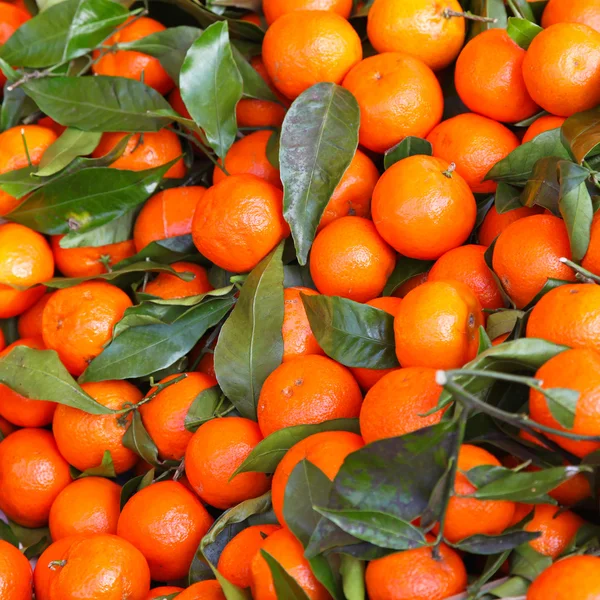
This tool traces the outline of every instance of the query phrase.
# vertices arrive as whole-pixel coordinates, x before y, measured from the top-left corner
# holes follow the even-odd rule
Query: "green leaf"
[[[379,369],[399,367],[395,352],[394,317],[385,311],[341,297],[320,295],[310,296],[301,294],[302,299],[311,328],[319,344],[328,356],[346,366]]]
[[[19,547],[19,542],[17,538],[12,530],[9,525],[2,520],[0,520],[0,540],[7,542],[12,545],[18,549]]]
[[[479,342],[478,349],[477,353],[478,355],[491,348],[492,344],[491,340],[483,326],[480,326],[479,331]]]
[[[552,557],[543,555],[532,548],[530,544],[524,544],[515,550],[511,556],[510,563],[510,571],[511,575],[517,575],[530,581],[534,580],[553,563]]]
[[[237,304],[232,313],[223,326],[215,349],[214,358],[216,376],[220,386],[226,396],[235,406],[242,416],[256,420],[256,408],[260,391],[265,380],[274,369],[281,364],[283,353],[283,343],[282,330],[284,305],[283,298],[283,266],[281,261],[283,246],[282,242],[253,269],[242,287]]]
[[[405,158],[415,155],[422,155],[433,156],[433,149],[431,144],[428,140],[421,138],[412,136],[408,136],[396,145],[385,152],[384,159],[384,167],[386,170],[399,161]]]
[[[90,364],[80,379],[84,381],[101,381],[109,379],[123,379],[145,376],[170,366],[190,351],[195,344],[209,328],[215,325],[227,314],[234,302],[232,296],[220,298],[210,297],[199,305],[191,308],[171,324],[156,324],[130,328],[114,339]]]
[[[345,596],[349,600],[365,600],[366,596],[365,583],[365,562],[348,555],[342,555],[340,571],[342,578],[343,591]]]
[[[108,0],[65,0],[28,21],[16,30],[0,50],[0,57],[13,66],[38,68],[53,66],[83,55],[100,44],[118,26],[125,22],[128,16],[128,10],[116,2]]]
[[[86,132],[71,128],[67,128],[63,133],[45,152],[39,165],[36,175],[41,177],[53,175],[71,163],[71,161],[80,156],[85,156],[91,153],[97,146],[103,134],[95,132]]]
[[[456,549],[473,554],[482,555],[491,555],[510,550],[529,542],[539,537],[541,533],[537,531],[533,532],[523,531],[510,531],[494,536],[483,535],[483,534],[471,536],[451,545]]]
[[[549,409],[552,415],[561,426],[567,429],[572,429],[575,421],[576,406],[580,396],[579,392],[571,389],[559,388],[543,389],[543,394],[546,399]]]
[[[185,427],[188,431],[195,432],[203,423],[216,417],[223,416],[232,410],[233,407],[231,403],[225,399],[219,387],[215,386],[204,390],[196,397],[191,405],[185,418]]]
[[[123,436],[122,442],[125,447],[131,450],[147,462],[153,466],[159,466],[158,451],[156,445],[145,428],[138,410],[133,410],[132,419],[130,424],[127,430]]]
[[[357,102],[351,93],[342,87],[332,83],[318,83],[302,93],[293,103],[286,115],[282,127],[279,157],[281,177],[284,187],[284,216],[290,226],[298,260],[301,265],[305,264],[321,217],[333,193],[351,162],[357,149],[360,112]]]
[[[504,0],[472,0],[471,5],[471,11],[478,16],[494,19],[494,21],[490,22],[473,21],[470,26],[469,37],[471,39],[480,33],[488,29],[497,28],[506,29],[508,16],[504,2]]]
[[[376,545],[380,547],[398,550],[403,550],[420,547],[428,544],[422,531],[410,523],[390,514],[375,511],[365,510],[340,509],[335,510],[317,507],[317,511],[325,517],[333,522],[346,532],[359,539]]]
[[[8,519],[8,524],[22,547],[28,548],[41,542],[45,538],[50,540],[50,533],[48,527],[34,528],[30,528],[24,527]]]
[[[514,501],[533,504],[555,503],[547,494],[558,486],[581,472],[586,471],[590,467],[565,466],[549,468],[531,472],[525,471],[515,472],[511,470],[497,467],[492,473],[492,478],[490,482],[489,466],[471,468],[466,474],[467,478],[478,489],[471,495],[475,498],[482,500],[499,500]]]
[[[151,196],[156,190],[162,178],[173,162],[153,168],[141,171],[131,171],[99,167],[87,169],[66,176],[48,184],[31,195],[10,214],[10,219],[40,232],[53,235],[69,233],[73,229],[82,233],[103,225],[125,214]]]
[[[40,350],[29,348],[25,346],[18,346],[13,349],[5,356],[0,359],[0,381],[14,391],[32,400],[44,400],[54,402],[79,409],[89,414],[101,415],[114,413],[114,411],[100,404],[80,388],[67,371],[60,361],[56,352],[52,350]]]
[[[515,209],[522,208],[523,205],[521,201],[521,189],[503,182],[499,182],[495,194],[494,203],[497,211],[500,215]]]
[[[44,78],[30,81],[22,86],[43,112],[62,125],[86,131],[115,132],[155,132],[169,125],[177,115],[173,111],[167,101],[155,90],[136,80],[119,77],[98,76],[92,77],[61,77]]]
[[[203,32],[200,28],[186,26],[178,26],[159,31],[133,41],[118,44],[119,50],[137,51],[157,58],[172,79],[177,82],[187,51]]]
[[[554,289],[563,285],[572,284],[572,281],[562,280],[551,278],[549,278],[544,285],[540,291],[532,300],[529,304],[524,307],[523,311],[526,313],[534,307],[541,298]]]
[[[117,475],[115,469],[110,451],[106,450],[103,455],[101,463],[98,467],[94,467],[86,470],[79,474],[77,478],[83,478],[92,476],[95,477],[99,477],[116,478]]]
[[[505,310],[489,315],[488,317],[486,330],[489,337],[492,341],[504,334],[512,332],[519,318],[524,317],[524,312],[519,310],[514,310]]]
[[[586,253],[590,242],[593,207],[591,197],[586,185],[586,181],[590,174],[588,169],[575,164],[569,161],[560,161],[558,165],[560,176],[560,198],[558,206],[568,231],[571,250],[573,260],[578,262],[582,260]]]
[[[39,188],[44,183],[33,176],[38,168],[34,166],[29,166],[24,168],[6,172],[0,175],[0,189],[12,196],[19,199]]]
[[[535,18],[532,9],[529,4],[527,0],[507,0],[507,4],[515,16],[515,18],[527,20],[530,22],[535,23]]]
[[[597,147],[600,143],[600,108],[593,108],[595,109],[577,113],[568,118],[563,124],[561,129],[563,141],[570,149],[575,159],[578,163],[582,163],[586,157],[592,153],[596,154]]]
[[[565,159],[569,159],[569,154],[562,142],[560,130],[556,129],[542,133],[530,141],[519,146],[506,157],[497,163],[487,174],[485,178],[520,186],[524,186],[532,175],[533,169],[538,160],[545,157],[555,157]]]
[[[279,99],[255,69],[251,65],[241,52],[232,44],[232,55],[239,72],[242,79],[243,95],[244,97],[281,103]]]
[[[415,276],[429,271],[434,261],[426,261],[400,256],[397,259],[395,268],[387,282],[382,294],[384,296],[390,296],[404,283]]]
[[[150,260],[154,262],[169,263],[187,260],[193,255],[198,256],[191,235],[182,235],[153,242],[149,244],[139,252],[133,256],[114,265],[114,269],[121,269],[132,264],[145,260]]]
[[[280,140],[281,132],[278,128],[269,138],[267,142],[266,151],[266,155],[269,162],[273,167],[279,170],[280,168],[279,158],[280,146]]]
[[[17,125],[25,115],[32,114],[37,110],[37,106],[26,94],[24,90],[20,87],[8,89],[11,84],[7,82],[4,87],[3,101],[0,110],[0,131],[5,131]]]
[[[279,562],[263,549],[260,550],[262,556],[265,560],[270,568],[277,598],[289,600],[309,600],[309,598],[297,581],[283,568]]]
[[[73,231],[61,238],[59,244],[61,248],[96,247],[123,242],[131,239],[134,224],[139,212],[136,207],[123,215],[101,226],[84,233],[80,233]]]
[[[180,74],[180,86],[182,98],[194,121],[203,129],[209,144],[219,157],[223,158],[235,140],[237,131],[236,106],[242,95],[242,78],[235,63],[229,38],[228,26],[226,22],[219,22],[208,27],[190,48],[186,55]]]
[[[508,20],[507,32],[510,38],[518,44],[518,45],[526,51],[533,40],[542,30],[542,28],[531,21],[525,18],[510,17]]]
[[[122,510],[129,499],[136,493],[153,482],[155,474],[155,469],[150,469],[146,474],[134,477],[126,482],[122,487],[120,499],[120,509]]]
[[[528,181],[523,191],[521,198],[521,204],[530,207],[537,205],[544,207],[558,215],[558,211],[560,194],[560,188],[558,178],[558,166],[562,161],[555,157],[546,157],[537,161],[534,167],[531,177]]]
[[[349,431],[355,433],[360,433],[358,419],[336,419],[313,425],[301,425],[280,429],[261,441],[252,451],[236,471],[234,475],[245,472],[254,472],[273,473],[283,457],[292,446],[311,435],[325,431]]]

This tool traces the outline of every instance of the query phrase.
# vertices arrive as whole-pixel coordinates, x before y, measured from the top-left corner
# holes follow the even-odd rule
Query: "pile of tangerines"
[[[205,2],[183,0],[139,6],[108,0],[0,2],[0,63],[4,86],[0,128],[0,600],[445,600],[590,600],[600,598],[600,220],[594,216],[600,194],[600,3],[596,0],[366,0],[281,0]]]

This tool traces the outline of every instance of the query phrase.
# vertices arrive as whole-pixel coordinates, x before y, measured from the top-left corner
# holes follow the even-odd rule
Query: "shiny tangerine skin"
[[[309,288],[297,286],[284,289],[284,318],[282,328],[283,341],[284,345],[283,354],[283,362],[289,361],[299,356],[309,355],[313,354],[324,355],[324,352],[318,343],[311,329],[305,309],[301,298],[301,294],[308,296],[314,296],[319,294],[314,290]]]
[[[560,353],[549,360],[537,370],[536,377],[542,381],[542,388],[547,389],[559,387],[577,390],[580,394],[575,409],[575,418],[573,427],[567,430],[552,415],[546,399],[540,392],[531,389],[529,399],[529,411],[533,421],[563,431],[569,431],[583,435],[600,435],[600,411],[598,407],[600,400],[600,352],[590,348],[577,348]],[[547,434],[549,438],[576,456],[583,457],[600,448],[600,443],[568,439],[554,434]]]
[[[144,293],[164,299],[175,299],[199,295],[210,291],[214,289],[210,283],[208,278],[208,274],[205,268],[194,263],[181,261],[170,265],[177,273],[191,273],[194,278],[190,281],[186,281],[175,275],[165,272],[159,272],[155,279],[149,282],[144,289]]]
[[[484,256],[487,249],[485,246],[470,244],[453,249],[441,256],[434,264],[429,272],[428,281],[447,281],[452,280],[459,281],[467,285],[477,297],[484,309],[495,309],[504,307],[504,301],[496,280],[486,262]]]
[[[335,189],[324,211],[318,226],[317,232],[335,220],[345,216],[355,216],[369,218],[371,198],[379,177],[379,171],[371,159],[361,150],[357,149],[356,153],[338,185]]]
[[[182,156],[183,152],[179,139],[173,131],[163,129],[157,132],[144,132],[142,141],[139,137],[143,134],[133,134],[129,140],[122,155],[110,165],[111,168],[136,171],[140,171],[158,167]],[[92,158],[99,158],[109,153],[125,137],[130,134],[119,132],[104,133],[98,145],[92,154]],[[174,165],[169,168],[165,175],[166,178],[182,178],[186,175],[185,159],[181,158]]]
[[[554,115],[568,117],[578,112],[588,110],[600,103],[600,33],[586,25],[571,23],[559,23],[550,26],[534,38],[526,53],[523,65],[523,74],[528,91],[533,100],[545,110]]]
[[[395,266],[396,258],[394,251],[382,237],[371,220],[353,216],[347,216],[335,220],[318,233],[313,243],[310,255],[310,273],[319,292],[329,296],[341,296],[359,302],[365,302],[379,296]]]
[[[557,23],[563,23],[567,22],[584,24],[591,27],[596,31],[600,31],[600,7],[596,0],[573,0],[567,3],[556,0],[550,0],[547,4],[542,15],[541,26],[547,28]]]
[[[185,469],[186,475],[195,492],[205,502],[217,508],[224,509],[237,505],[242,501],[260,496],[270,488],[270,478],[263,473],[249,472],[239,474],[231,479],[233,474],[263,437],[257,424],[253,421],[239,417],[225,417],[213,419],[202,424],[194,434],[188,445],[185,455]]]
[[[444,16],[444,10],[449,9],[462,14],[463,9],[457,0],[447,0],[442,3],[432,0],[405,0],[401,3],[394,0],[375,0],[368,13],[367,32],[369,40],[377,52],[402,52],[421,60],[434,71],[438,71],[448,66],[455,60],[464,44],[465,36],[465,18],[456,16],[450,17]]]
[[[396,354],[402,367],[428,367],[436,369],[447,369],[460,368],[476,356],[479,343],[479,328],[483,325],[484,317],[481,304],[469,287],[459,281],[430,281],[412,290],[403,300],[394,322]]]
[[[195,398],[203,391],[217,385],[216,379],[203,373],[194,372],[185,374],[185,378],[163,389],[150,401],[140,407],[140,414],[145,427],[158,449],[160,458],[164,460],[182,460],[188,444],[194,434],[185,428],[185,418]],[[159,386],[179,376],[174,374],[166,377],[159,382]],[[155,387],[149,390],[147,397],[155,392],[157,388]]]
[[[16,5],[16,3],[3,2],[0,6],[0,44],[5,44],[12,35],[22,24],[31,19],[31,15],[25,10]]]
[[[381,177],[374,191],[371,208],[374,224],[382,238],[400,253],[406,256],[423,260],[437,259],[446,252],[461,245],[469,236],[475,224],[476,214],[476,203],[468,184],[458,173],[449,171],[449,163],[439,158],[421,155],[416,155],[401,160],[390,167]]]
[[[600,273],[600,217],[597,213],[593,218],[590,233],[590,242],[586,254],[581,262],[581,266],[595,274]]]
[[[18,322],[18,333],[20,338],[32,338],[32,337],[41,339],[43,334],[42,329],[42,323],[43,311],[50,297],[52,292],[49,292],[45,294],[29,308],[19,315]]]
[[[226,598],[219,583],[214,580],[206,580],[193,584],[184,591],[180,593],[177,597],[180,600],[226,600]]]
[[[0,596],[5,600],[31,600],[32,596],[32,588],[33,576],[31,566],[27,558],[15,547],[6,541],[0,540]]]
[[[282,240],[289,235],[289,227],[283,217],[283,196],[282,191],[258,177],[250,174],[230,176],[208,189],[198,204],[192,223],[192,232],[194,243],[201,254],[222,268],[237,273],[250,271]]]
[[[354,433],[342,431],[329,431],[311,435],[298,442],[288,450],[278,465],[273,476],[272,487],[272,497],[273,509],[280,524],[285,525],[285,521],[283,512],[284,506],[285,488],[292,472],[298,463],[303,460],[307,460],[320,469],[330,480],[334,479],[348,455],[362,448],[365,443],[361,437]]]
[[[465,591],[467,584],[467,573],[460,555],[442,542],[440,549],[441,560],[433,559],[431,547],[423,547],[395,553],[368,563],[365,575],[367,592],[371,600],[442,600]]]
[[[132,240],[125,241],[101,246],[91,247],[64,248],[60,247],[60,240],[65,236],[51,236],[51,247],[57,267],[65,277],[85,277],[103,274],[107,272],[106,265],[100,259],[108,258],[108,263],[111,267],[135,254],[135,247]]]
[[[262,5],[263,12],[268,25],[270,25],[282,16],[291,12],[300,10],[321,11],[330,11],[336,13],[345,19],[349,19],[352,9],[352,0],[263,0]]]
[[[595,284],[568,284],[556,288],[541,298],[532,311],[527,326],[527,337],[542,338],[554,343],[575,348],[590,348],[600,351],[600,291]]]
[[[307,355],[298,357],[280,365],[267,377],[260,392],[257,409],[258,421],[262,434],[266,437],[280,429],[296,425],[315,424],[334,419],[358,417],[362,400],[360,388],[347,368],[327,357],[316,355]]]
[[[120,508],[121,486],[104,477],[86,477],[74,481],[64,488],[59,494],[52,505],[49,517],[49,525],[53,542],[76,535],[107,534],[116,534]]]
[[[439,411],[427,416],[422,416],[437,405],[442,389],[435,381],[435,369],[418,367],[397,369],[380,379],[366,394],[360,413],[360,426],[361,434],[366,443],[386,438],[397,437],[440,422],[443,411]]]
[[[312,86],[321,82],[330,82],[341,84],[348,71],[362,59],[362,48],[359,36],[346,19],[333,12],[309,10],[291,12],[280,17],[268,29],[263,40],[262,58],[268,74],[274,85],[283,95],[292,100]]]
[[[45,290],[43,286],[36,285],[52,278],[54,271],[54,261],[50,247],[44,237],[31,229],[16,223],[6,223],[0,226],[0,318],[10,318],[20,314],[29,308],[43,295]],[[30,289],[16,289],[11,286],[17,286]]]
[[[539,553],[555,559],[564,552],[576,535],[578,530],[585,522],[582,518],[570,511],[563,511],[559,514],[559,507],[548,504],[536,504],[534,508],[533,518],[524,527],[524,531],[541,531],[541,536],[529,542],[530,546]]]
[[[500,466],[500,462],[491,454],[482,448],[464,443],[460,449],[458,457],[458,467],[454,487],[454,494],[449,500],[444,531],[444,536],[449,542],[454,543],[469,536],[478,534],[491,535],[498,535],[508,527],[513,518],[515,510],[515,503],[510,501],[490,500],[482,500],[460,497],[474,493],[477,488],[472,485],[464,473],[475,467],[482,465]]]
[[[81,471],[99,466],[106,451],[110,451],[116,474],[124,473],[136,464],[138,456],[123,445],[122,439],[132,418],[131,412],[126,416],[117,414],[97,415],[88,414],[78,409],[60,404],[54,414],[53,430],[59,450],[68,462]],[[142,398],[142,393],[132,383],[122,380],[82,383],[82,389],[99,403],[108,408],[118,410],[137,404]]]
[[[529,588],[527,592],[526,600],[568,600],[585,600],[592,599],[600,593],[600,558],[595,556],[580,555],[567,557],[556,562],[549,567],[538,576]]]
[[[443,94],[439,83],[431,69],[421,61],[406,54],[394,52],[388,52],[366,58],[353,67],[345,77],[342,85],[354,95],[359,104],[361,115],[359,134],[359,141],[362,146],[379,153],[385,152],[408,136],[425,137],[441,121],[444,104]]]
[[[57,138],[56,133],[50,129],[36,125],[19,125],[0,133],[0,174],[28,167],[30,159],[32,165],[39,165],[46,150]],[[16,208],[24,200],[16,198],[0,189],[0,216],[4,216]],[[2,7],[11,5],[2,2]],[[26,141],[29,158],[25,149]],[[0,24],[0,36],[2,27]]]
[[[266,155],[267,145],[274,132],[269,130],[260,130],[251,133],[236,141],[230,148],[225,157],[225,168],[230,175],[250,173],[257,176],[279,189],[283,189],[279,174],[279,170],[270,163]],[[213,183],[216,184],[228,177],[219,166],[215,166],[213,173]],[[223,160],[219,159],[219,165]]]
[[[492,260],[493,269],[507,293],[519,309],[525,307],[543,287],[549,277],[570,281],[575,281],[574,272],[566,265],[559,261],[561,257],[571,258],[571,251],[566,227],[563,220],[551,215],[541,214],[517,220],[508,226],[497,239]]]
[[[455,87],[462,101],[471,111],[500,122],[513,123],[529,118],[540,110],[528,93],[523,76],[522,67],[526,52],[516,42],[512,40],[504,29],[495,28],[484,31],[469,41],[459,54],[455,70]]]
[[[49,578],[49,600],[61,600],[87,598],[100,598],[108,600],[121,600],[126,597],[130,600],[145,600],[150,588],[150,574],[147,562],[139,550],[122,538],[108,534],[78,537],[65,549],[57,560],[66,561],[64,565],[52,571]]]
[[[94,59],[98,59],[92,66],[92,70],[96,75],[119,76],[141,81],[163,95],[167,93],[174,87],[174,83],[157,58],[136,51],[122,50],[106,53],[100,58],[100,51],[96,50],[93,54]],[[130,24],[117,31],[104,42],[105,45],[123,44],[141,39],[150,35],[166,30],[166,27],[157,21],[148,17],[139,17],[135,19],[129,18]]]
[[[47,348],[57,351],[60,359],[71,374],[77,376],[83,372],[91,360],[101,352],[105,344],[111,339],[114,325],[121,319],[126,309],[133,305],[128,296],[118,288],[103,281],[90,281],[54,292],[46,305],[43,315],[43,339]]]
[[[280,525],[256,525],[248,527],[237,534],[226,544],[222,551],[217,564],[217,569],[227,580],[243,589],[251,587],[251,564],[253,559],[263,545],[265,537],[281,529]]]
[[[522,141],[523,144],[532,140],[537,136],[544,132],[562,127],[563,124],[567,118],[551,115],[544,115],[537,119],[529,126],[524,135]]]
[[[72,481],[68,463],[59,452],[52,433],[46,430],[34,428],[24,428],[13,433],[0,442],[0,508],[10,519],[23,526],[33,528],[46,526],[51,506],[58,494]]]
[[[152,579],[159,581],[172,581],[186,576],[200,542],[214,521],[198,498],[179,481],[161,481],[144,488],[132,496],[125,505],[118,520],[117,534],[131,543],[142,553],[148,562]]]
[[[316,578],[312,572],[308,561],[304,556],[304,548],[288,529],[284,528],[268,536],[261,549],[273,557],[300,586],[310,600],[332,600],[326,589]],[[270,568],[260,552],[252,560],[252,595],[255,600],[277,600]]]
[[[33,400],[26,397],[11,389],[3,384],[0,384],[0,416],[6,419],[11,423],[19,427],[43,427],[50,424],[52,421],[56,406],[54,402],[39,400]],[[11,344],[0,353],[0,357],[6,356],[11,352],[13,348],[20,346],[26,346],[34,349],[41,350],[45,348],[40,338],[22,338]]]
[[[152,242],[178,236],[188,235],[192,233],[192,222],[196,206],[206,192],[206,188],[201,185],[166,189],[154,195],[145,203],[136,220],[134,227],[133,235],[136,251],[139,252]]]
[[[478,235],[480,244],[484,246],[490,246],[500,233],[512,223],[520,219],[537,214],[541,214],[543,210],[540,206],[518,208],[502,213],[498,213],[494,204],[485,216],[479,230]]]
[[[386,375],[396,370],[395,368],[383,369],[372,369],[356,367],[349,369],[361,388],[365,392],[369,390],[380,380]],[[394,317],[399,309],[401,302],[401,298],[391,297],[380,297],[369,301],[365,304],[383,310]]]
[[[457,173],[465,180],[473,193],[490,193],[495,191],[498,184],[494,181],[484,181],[487,174],[494,165],[504,158],[519,146],[519,142],[516,136],[505,126],[493,120],[483,116],[471,113],[465,113],[443,121],[432,130],[426,139],[432,144],[434,156],[455,164]]]

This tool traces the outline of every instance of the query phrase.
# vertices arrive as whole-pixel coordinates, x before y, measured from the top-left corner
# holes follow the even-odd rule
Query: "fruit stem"
[[[446,170],[442,171],[442,174],[448,178],[452,178],[453,173],[456,169],[456,165],[453,161]]]
[[[575,271],[577,278],[585,283],[600,284],[600,277],[579,265],[570,260],[565,257],[561,257],[559,261],[568,266]]]
[[[20,132],[22,139],[29,167],[32,167],[33,165],[27,143],[25,133],[25,129],[21,128]]]
[[[55,561],[50,561],[48,564],[48,568],[53,571],[59,568],[66,566],[67,562],[67,560],[57,560]]]
[[[447,19],[455,17],[460,17],[479,22],[490,23],[497,23],[497,18],[479,16],[474,14],[469,11],[465,11],[461,12],[457,11],[447,8],[445,8],[442,13],[442,16]]]

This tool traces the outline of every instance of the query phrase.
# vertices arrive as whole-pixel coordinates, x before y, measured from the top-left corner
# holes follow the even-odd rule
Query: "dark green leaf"
[[[139,213],[137,207],[101,226],[84,233],[80,233],[73,231],[61,238],[59,244],[61,248],[95,247],[118,243],[125,241],[130,240],[132,236],[133,225]]]
[[[511,575],[517,575],[531,581],[535,579],[553,563],[552,557],[541,554],[532,548],[530,544],[524,544],[516,549],[511,556],[510,563],[510,571]]]
[[[433,149],[430,142],[422,138],[412,136],[408,136],[396,145],[385,152],[384,159],[384,168],[387,169],[397,162],[405,158],[415,155],[424,155],[431,156],[433,153]]]
[[[110,451],[106,450],[103,455],[103,457],[100,465],[86,470],[79,474],[78,478],[83,478],[92,476],[95,477],[101,477],[114,478],[117,476]]]
[[[44,550],[50,546],[52,542],[50,535],[48,534],[44,536],[37,542],[31,545],[24,550],[25,557],[29,560],[36,558],[40,556]]]
[[[532,174],[534,166],[539,159],[546,157],[555,157],[565,159],[569,159],[569,154],[561,140],[560,130],[556,129],[544,132],[528,142],[519,146],[506,157],[497,163],[488,173],[485,178],[516,185],[524,186]]]
[[[544,398],[545,397],[550,411],[552,415],[561,426],[567,429],[572,429],[574,425],[576,406],[580,396],[579,392],[571,389],[559,388],[543,389]]]
[[[30,528],[24,527],[8,519],[8,523],[16,537],[22,547],[29,547],[39,543],[44,538],[50,539],[50,535],[48,527],[34,528]]]
[[[154,466],[159,465],[158,454],[158,450],[154,442],[144,427],[141,416],[137,410],[133,410],[132,419],[130,424],[127,430],[123,436],[122,442],[125,447],[133,451],[145,461]]]
[[[382,294],[384,296],[390,296],[404,283],[415,276],[429,271],[434,261],[426,261],[400,256],[397,259],[395,268],[392,274],[388,280]]]
[[[130,479],[122,486],[120,501],[120,509],[122,510],[129,499],[137,492],[151,484],[154,478],[155,470],[153,468],[145,474],[137,476]]]
[[[309,600],[309,598],[297,581],[269,554],[264,550],[260,550],[262,556],[265,560],[270,568],[277,598],[288,600]]]
[[[541,532],[515,531],[500,534],[496,536],[480,535],[474,535],[451,545],[455,548],[468,553],[482,555],[491,555],[515,548],[539,537]]]
[[[569,161],[560,161],[558,165],[560,176],[560,198],[558,206],[568,231],[572,256],[573,260],[578,262],[585,256],[590,242],[590,233],[593,216],[593,207],[591,197],[586,185],[586,180],[591,173],[588,169],[575,164]]]
[[[534,167],[531,177],[528,181],[523,191],[521,198],[521,204],[530,207],[537,205],[544,207],[558,215],[560,188],[558,178],[558,166],[562,161],[555,157],[546,157],[537,161]]]
[[[152,242],[135,255],[114,265],[114,269],[121,269],[144,260],[150,260],[154,262],[167,263],[171,263],[189,259],[193,254],[197,254],[191,235],[183,235]]]
[[[542,110],[531,117],[522,120],[514,124],[514,127],[528,127],[531,125],[541,117],[550,114],[546,111]]]
[[[333,193],[351,162],[357,149],[360,114],[358,104],[352,94],[340,86],[330,83],[318,83],[302,93],[293,103],[287,113],[282,126],[280,145],[280,163],[281,177],[284,187],[284,216],[290,226],[298,260],[301,265],[305,264],[321,217]]]
[[[563,285],[570,284],[572,283],[572,281],[553,279],[554,278],[549,278],[544,285],[540,291],[532,300],[529,304],[524,307],[523,311],[526,313],[534,307],[541,298],[554,289]]]
[[[32,400],[43,400],[55,402],[79,409],[89,414],[101,415],[106,414],[112,414],[114,411],[100,404],[80,388],[67,371],[60,361],[55,351],[51,350],[38,350],[23,346],[17,346],[8,354],[0,359],[0,381],[16,392]]]
[[[172,79],[177,82],[187,51],[203,32],[200,28],[186,26],[178,26],[159,31],[133,41],[118,44],[119,49],[141,52],[159,59],[160,63]]]
[[[535,18],[532,10],[527,0],[508,0],[507,3],[516,18],[523,19],[527,20],[535,24]]]
[[[499,181],[495,194],[494,202],[498,213],[502,214],[511,210],[522,208],[521,197],[521,189]]]
[[[103,225],[125,214],[134,207],[142,203],[155,192],[159,183],[173,162],[161,166],[141,171],[130,171],[100,167],[82,170],[54,181],[31,195],[10,214],[10,219],[38,231],[52,235],[68,233],[74,229],[82,233]]]
[[[219,157],[223,158],[235,140],[237,130],[236,107],[242,96],[242,78],[235,63],[229,38],[227,22],[220,22],[209,26],[189,49],[181,69],[180,84],[182,98],[196,124],[202,128],[210,145]]]
[[[596,150],[600,142],[600,108],[595,108],[591,110],[577,113],[568,118],[562,126],[562,138],[566,145],[570,148],[573,155],[578,163],[582,163],[587,156]]]
[[[343,591],[345,596],[348,600],[365,600],[366,596],[365,583],[365,562],[348,555],[342,555],[340,571],[342,578]]]
[[[494,19],[494,21],[490,22],[472,21],[469,36],[471,38],[488,29],[493,28],[499,28],[506,29],[508,16],[506,10],[504,0],[472,0],[471,5],[471,11],[478,16]]]
[[[507,33],[519,46],[526,51],[533,40],[542,30],[542,28],[531,21],[525,18],[509,17],[508,22]]]
[[[32,175],[37,171],[37,167],[33,166],[29,166],[21,169],[10,171],[0,175],[0,189],[12,196],[19,199],[39,188],[44,183]]]
[[[486,332],[492,341],[504,334],[509,333],[513,330],[519,318],[523,317],[524,313],[523,311],[510,309],[512,310],[504,310],[490,315],[488,316]]]
[[[397,367],[398,363],[395,352],[394,323],[393,316],[382,310],[341,297],[320,295],[309,296],[301,294],[302,299],[311,328],[319,344],[328,356],[348,367],[358,367],[374,369],[384,369]]]
[[[485,329],[483,326],[480,326],[479,331],[479,342],[477,354],[480,354],[492,347],[492,342]]]
[[[119,77],[97,76],[93,77],[50,77],[30,81],[22,86],[37,104],[42,111],[62,125],[86,131],[117,132],[149,132],[158,131],[171,123],[177,115],[173,111],[167,101],[155,90],[136,80]]]
[[[185,418],[185,426],[187,430],[195,432],[203,423],[216,417],[223,416],[233,408],[230,402],[225,399],[219,387],[215,386],[204,390],[195,398]]]
[[[270,373],[281,363],[283,354],[283,344],[282,329],[284,305],[283,300],[283,266],[281,260],[283,244],[280,245],[256,266],[250,274],[242,287],[236,307],[222,328],[214,354],[215,373],[220,386],[226,396],[234,404],[241,415],[247,418],[255,419],[257,402],[263,383]]]
[[[281,132],[278,128],[269,138],[266,148],[266,155],[269,162],[274,168],[279,169],[280,167],[279,159],[280,145],[280,138]]]
[[[0,51],[0,57],[15,66],[40,68],[52,66],[83,55],[100,44],[114,29],[125,21],[128,15],[127,9],[116,2],[108,0],[64,0],[26,22],[9,38]]]
[[[41,177],[53,175],[68,165],[71,161],[80,156],[85,156],[91,153],[97,146],[103,134],[96,132],[88,132],[75,129],[67,128],[63,133],[45,152],[39,165],[36,175]]]
[[[270,101],[280,103],[279,99],[260,75],[251,65],[236,47],[232,45],[232,55],[242,80],[243,94],[244,97]]]
[[[245,472],[254,472],[273,473],[286,452],[295,444],[311,435],[325,431],[349,431],[355,433],[360,433],[358,419],[336,419],[313,425],[302,425],[284,428],[273,433],[263,440],[256,446],[234,474]]]
[[[197,306],[191,308],[171,324],[155,324],[127,329],[110,343],[90,364],[82,376],[81,381],[101,381],[109,379],[123,379],[148,375],[169,366],[188,353],[208,328],[217,324],[227,313],[234,303],[234,299],[230,296],[222,298],[209,298]]]
[[[17,125],[25,115],[31,114],[37,110],[35,103],[26,95],[24,90],[20,87],[8,89],[11,84],[7,82],[4,87],[3,99],[0,111],[0,131],[5,131]]]
[[[0,540],[7,542],[17,548],[19,548],[19,542],[9,525],[2,520],[0,520]]]

